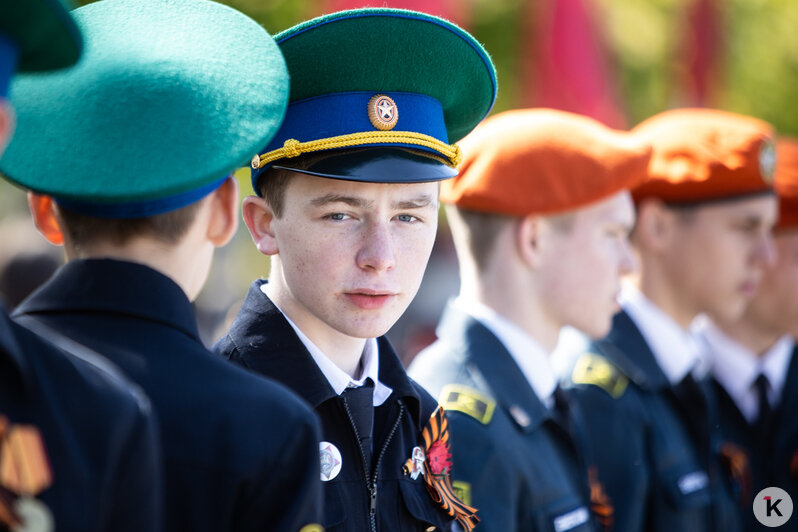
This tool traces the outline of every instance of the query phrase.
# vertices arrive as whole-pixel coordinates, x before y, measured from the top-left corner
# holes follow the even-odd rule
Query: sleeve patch
[[[624,392],[628,384],[628,378],[624,375],[612,364],[605,358],[599,355],[591,353],[586,353],[580,357],[573,369],[572,376],[572,381],[577,384],[590,384],[595,385],[603,389],[614,398],[620,397]]]
[[[445,411],[457,411],[472,417],[484,424],[488,424],[492,417],[495,407],[495,401],[483,394],[469,387],[457,385],[445,385],[442,390],[438,401]]]

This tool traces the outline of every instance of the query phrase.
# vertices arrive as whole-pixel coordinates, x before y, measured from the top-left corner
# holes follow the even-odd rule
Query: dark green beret
[[[218,181],[245,163],[274,136],[283,118],[289,91],[288,77],[283,57],[271,36],[253,20],[230,7],[204,0],[103,0],[72,12],[85,38],[85,55],[74,69],[50,74],[19,76],[12,84],[10,97],[17,110],[19,127],[0,164],[1,172],[24,187],[53,196],[86,213],[110,217],[138,217],[165,212],[197,199],[195,191],[206,193]],[[102,208],[91,213],[91,204]]]
[[[18,55],[17,62],[17,71],[28,72],[50,70],[61,68],[74,64],[78,60],[82,47],[82,41],[77,27],[64,6],[57,0],[0,0],[0,33],[12,41],[16,47]]]

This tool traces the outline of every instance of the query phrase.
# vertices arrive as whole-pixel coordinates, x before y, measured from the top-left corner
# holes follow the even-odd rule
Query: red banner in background
[[[528,2],[527,25],[520,55],[525,94],[522,98],[523,105],[553,108],[577,113],[592,117],[612,127],[621,128],[626,127],[626,120],[617,101],[616,89],[613,80],[605,44],[601,36],[594,6],[591,0],[547,0]]]
[[[326,13],[342,10],[354,9],[366,7],[384,7],[405,9],[423,12],[449,20],[462,27],[467,29],[470,21],[471,2],[462,0],[324,0],[320,3]]]
[[[722,49],[722,36],[720,3],[715,0],[694,0],[689,13],[689,19],[686,26],[686,34],[683,40],[685,46],[682,51],[683,63],[681,71],[684,79],[677,80],[684,101],[679,103],[685,106],[693,106],[697,107],[710,106],[717,76],[720,56]]]

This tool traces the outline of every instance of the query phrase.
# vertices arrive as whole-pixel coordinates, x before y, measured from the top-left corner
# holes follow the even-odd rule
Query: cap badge
[[[393,99],[385,95],[374,95],[369,101],[368,106],[368,115],[371,123],[377,129],[385,131],[393,129],[398,121],[398,108]]]
[[[340,452],[336,446],[329,442],[323,441],[320,444],[321,478],[322,481],[330,481],[338,475],[342,466],[342,457]]]
[[[772,139],[767,139],[762,142],[759,153],[759,164],[760,174],[763,181],[768,184],[772,184],[776,163],[776,151],[774,143]]]

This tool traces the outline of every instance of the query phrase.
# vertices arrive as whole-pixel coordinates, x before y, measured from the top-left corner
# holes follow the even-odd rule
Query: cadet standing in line
[[[563,325],[572,325],[597,338],[608,333],[622,274],[632,271],[634,265],[627,238],[634,222],[634,207],[627,189],[645,180],[651,149],[624,132],[614,131],[589,118],[556,110],[530,109],[504,112],[487,120],[459,144],[464,155],[459,175],[441,188],[460,264],[461,294],[449,304],[438,328],[438,340],[416,358],[408,373],[436,397],[447,412],[453,439],[453,477],[455,486],[479,509],[482,521],[476,530],[511,532],[546,530],[571,531],[597,530],[598,523],[591,517],[587,470],[577,448],[579,415],[568,407],[549,359]],[[604,521],[611,519],[610,507],[596,505]]]
[[[775,219],[776,203],[770,183],[773,168],[772,129],[767,123],[751,118],[715,110],[673,110],[656,115],[636,127],[632,132],[654,147],[647,181],[632,192],[637,206],[637,222],[631,238],[640,262],[639,276],[623,288],[620,299],[622,311],[615,316],[609,336],[592,344],[589,353],[578,359],[572,378],[578,386],[573,397],[584,414],[590,436],[588,450],[615,509],[616,531],[732,531],[740,527],[729,480],[721,464],[720,445],[712,405],[694,373],[698,360],[698,345],[688,328],[698,313],[707,312],[733,319],[739,317],[753,297],[765,267],[773,258],[770,231]]]
[[[453,176],[459,150],[450,143],[464,136],[489,112],[496,95],[495,73],[488,55],[470,35],[446,21],[420,13],[389,9],[365,9],[335,13],[305,22],[276,36],[291,75],[291,101],[281,131],[253,162],[253,187],[258,195],[244,199],[244,218],[258,251],[272,257],[269,281],[255,280],[229,333],[214,348],[227,359],[283,382],[312,404],[322,419],[321,476],[325,486],[325,526],[328,531],[448,530],[453,517],[468,531],[474,524],[473,509],[462,504],[450,490],[446,421],[434,400],[409,378],[384,335],[405,310],[418,289],[435,238],[438,214],[439,181]]]
[[[289,94],[286,67],[274,40],[254,21],[226,6],[203,0],[105,0],[73,12],[86,38],[86,54],[78,66],[69,72],[21,80],[11,88],[18,104],[21,127],[0,168],[20,185],[35,191],[28,198],[37,228],[53,243],[64,243],[69,263],[18,307],[16,314],[23,323],[40,324],[105,354],[148,393],[159,417],[165,468],[167,531],[295,531],[320,519],[321,504],[318,456],[319,427],[312,410],[284,387],[223,362],[200,343],[192,301],[204,284],[215,247],[225,244],[237,227],[238,188],[230,173],[273,137],[281,122]]]
[[[10,320],[4,308],[0,307],[0,530],[19,530],[93,532],[160,531],[162,518],[162,479],[155,424],[148,400],[103,359],[84,348],[60,338],[51,344]],[[0,0],[0,157],[14,130],[14,112],[8,98],[8,87],[14,72],[42,72],[69,67],[78,61],[83,47],[79,30],[64,7],[56,0]],[[38,157],[29,162],[35,166]]]
[[[798,335],[798,139],[779,139],[777,146],[777,159],[775,187],[779,197],[779,216],[774,235],[777,256],[776,263],[766,271],[756,295],[740,320],[730,320],[716,316],[714,324],[706,320],[698,327],[710,365],[727,459],[739,465],[736,474],[740,506],[749,530],[767,530],[755,520],[752,510],[753,499],[762,489],[773,486],[783,488],[791,497],[794,504],[798,503],[798,362],[795,339]],[[798,530],[798,520],[794,517],[780,530]]]

